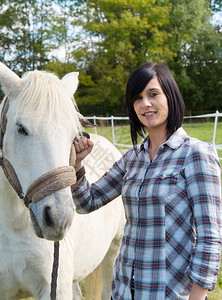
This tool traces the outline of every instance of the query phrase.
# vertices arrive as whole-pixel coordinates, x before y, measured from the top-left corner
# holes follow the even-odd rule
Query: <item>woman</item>
[[[149,300],[178,299],[201,300],[206,299],[207,291],[214,289],[219,271],[221,244],[221,200],[220,167],[216,151],[211,145],[189,137],[181,127],[184,114],[184,102],[177,85],[169,69],[163,64],[146,63],[133,71],[127,83],[126,92],[126,99],[130,122],[131,136],[134,147],[127,152],[102,178],[91,186],[84,176],[77,183],[73,191],[73,197],[77,207],[77,211],[81,213],[88,213],[101,207],[121,194],[123,199],[127,219],[121,248],[114,270],[112,289],[112,298],[124,300],[131,299]],[[77,156],[76,165],[76,170],[81,169],[81,161],[91,151],[93,144],[88,138],[79,138],[75,144]],[[136,144],[138,136],[143,136],[147,130],[148,135],[140,146]]]

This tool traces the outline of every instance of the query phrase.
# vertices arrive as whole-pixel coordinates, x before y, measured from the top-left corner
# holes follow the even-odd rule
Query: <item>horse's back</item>
[[[87,177],[90,182],[93,182],[102,176],[114,163],[115,162],[121,158],[121,154],[119,150],[107,139],[106,138],[99,135],[93,134],[91,134],[91,138],[94,143],[94,146],[92,151],[84,160],[84,165],[86,169],[87,173]]]
[[[86,169],[86,176],[90,183],[94,182],[98,179],[107,171],[112,167],[114,163],[120,159],[122,155],[118,149],[107,139],[103,137],[98,135],[92,134],[91,138],[94,143],[93,151],[88,155],[84,161],[84,165]],[[123,214],[123,207],[122,198],[118,197],[94,213],[98,215],[105,215],[105,220],[106,224],[110,218],[110,223],[113,228],[118,222],[118,218],[122,218]],[[125,222],[125,217],[124,220]]]
[[[118,197],[103,207],[89,214],[83,215],[75,214],[73,225],[75,237],[75,241],[78,246],[76,250],[76,255],[74,257],[76,270],[81,269],[80,264],[84,262],[76,261],[82,252],[87,255],[82,255],[85,264],[88,264],[92,270],[96,268],[98,264],[102,261],[108,251],[113,240],[121,240],[122,238],[125,221],[124,209],[121,197]],[[90,182],[94,182],[104,174],[114,163],[116,161],[121,158],[121,153],[112,143],[105,138],[97,135],[91,135],[91,138],[94,144],[93,150],[84,161],[84,165],[86,169],[86,177]],[[78,237],[76,234],[78,229]]]

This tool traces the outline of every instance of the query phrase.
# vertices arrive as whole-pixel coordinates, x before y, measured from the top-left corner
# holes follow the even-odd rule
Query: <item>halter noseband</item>
[[[3,140],[6,129],[7,121],[6,114],[8,110],[9,106],[9,100],[6,96],[3,106],[1,114],[0,125],[0,166],[2,168],[7,179],[19,197],[24,200],[25,205],[28,207],[31,202],[37,202],[41,200],[45,197],[59,190],[75,184],[78,179],[84,175],[84,168],[82,168],[76,173],[73,166],[75,162],[74,160],[75,152],[74,145],[71,146],[70,161],[70,165],[57,168],[49,171],[38,178],[29,186],[26,195],[23,193],[22,188],[16,173],[14,169],[10,163],[7,159],[3,157]]]

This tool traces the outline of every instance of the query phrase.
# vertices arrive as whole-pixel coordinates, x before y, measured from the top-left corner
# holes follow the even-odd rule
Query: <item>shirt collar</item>
[[[188,138],[188,136],[185,131],[181,126],[180,128],[176,130],[164,144],[173,149],[178,149],[184,141],[184,140]],[[139,148],[139,152],[142,150],[148,150],[149,142],[149,134],[144,140],[142,144],[141,144]]]
[[[181,126],[179,129],[177,129],[165,143],[168,146],[173,149],[178,149],[184,141],[184,140],[188,138],[188,136],[185,131]]]

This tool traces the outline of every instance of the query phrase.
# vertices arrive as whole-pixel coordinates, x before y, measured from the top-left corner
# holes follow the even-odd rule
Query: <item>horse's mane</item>
[[[75,98],[71,99],[69,94],[63,82],[55,75],[51,73],[44,71],[38,71],[36,70],[25,73],[23,77],[22,76],[23,82],[22,87],[18,95],[19,103],[17,109],[17,115],[23,112],[26,110],[30,110],[35,112],[33,115],[33,121],[37,122],[44,114],[49,122],[54,117],[59,122],[65,122],[69,121],[73,124],[74,123],[81,131],[81,127],[78,116],[78,111],[76,103],[74,99]]]

